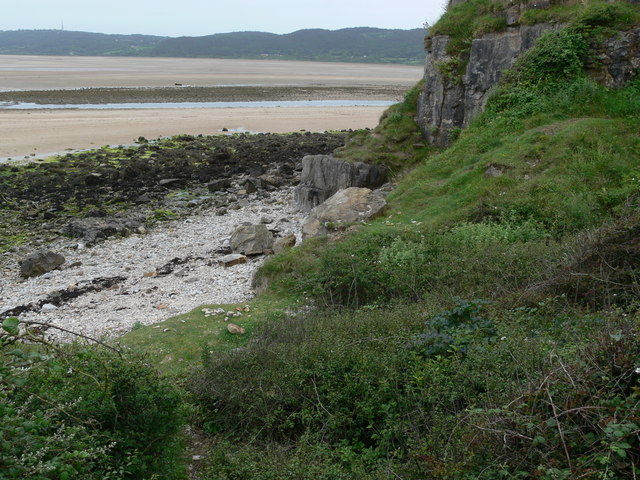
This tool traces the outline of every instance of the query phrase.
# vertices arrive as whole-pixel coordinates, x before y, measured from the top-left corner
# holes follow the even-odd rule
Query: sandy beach
[[[150,139],[165,136],[170,136],[184,133],[210,135],[223,133],[222,130],[282,133],[302,130],[313,131],[352,129],[374,127],[385,107],[292,107],[288,108],[258,108],[123,110],[66,110],[0,111],[0,130],[2,137],[0,144],[0,157],[19,159],[32,154],[38,156],[55,153],[67,153],[68,148],[72,150],[95,148],[107,145],[130,144],[140,136]]]
[[[418,82],[423,70],[416,66],[261,60],[181,59],[161,58],[0,56],[0,91],[24,94],[32,91],[75,90],[91,89],[91,103],[99,103],[101,88],[105,95],[113,95],[115,89],[130,88],[144,90],[153,89],[161,95],[172,89],[172,94],[180,94],[180,87],[205,87],[222,90],[231,88],[234,98],[245,90],[253,101],[259,86],[267,87],[261,100],[269,100],[277,92],[278,99],[282,99],[284,87],[300,98],[321,100],[335,96],[327,92],[327,87],[341,93],[336,98],[347,98],[351,89],[358,88],[358,99],[367,98],[367,88],[371,93],[371,98],[398,101],[403,91]],[[220,134],[222,130],[263,132],[320,131],[375,127],[385,107],[278,107],[274,108],[175,109],[131,110],[0,110],[0,158],[22,159],[26,156],[39,156],[110,145],[129,144],[139,137],[153,138],[182,134]],[[5,94],[2,100],[11,102],[11,94]]]

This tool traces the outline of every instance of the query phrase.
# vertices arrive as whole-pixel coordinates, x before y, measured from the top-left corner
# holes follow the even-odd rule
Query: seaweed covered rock
[[[144,222],[144,218],[137,216],[124,216],[122,217],[111,217],[101,218],[95,217],[75,219],[68,223],[64,229],[64,233],[73,237],[80,238],[88,244],[94,243],[99,240],[116,235],[127,235],[140,230]]]

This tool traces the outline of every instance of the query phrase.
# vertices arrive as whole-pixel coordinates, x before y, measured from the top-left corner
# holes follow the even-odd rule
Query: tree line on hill
[[[423,39],[426,31],[421,28],[406,30],[360,27],[336,30],[308,29],[282,35],[262,32],[235,32],[196,37],[182,37],[176,38],[146,35],[122,35],[56,30],[34,30],[0,31],[0,54],[45,55],[186,57],[195,58],[261,58],[295,60],[420,64],[424,60]]]

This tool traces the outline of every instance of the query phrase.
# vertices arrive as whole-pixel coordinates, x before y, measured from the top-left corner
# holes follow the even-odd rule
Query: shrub
[[[555,351],[546,370],[540,372],[537,378],[523,386],[519,395],[506,405],[487,409],[470,410],[467,421],[478,429],[478,442],[491,442],[505,453],[506,470],[513,475],[526,472],[542,479],[575,478],[608,478],[621,480],[635,477],[640,459],[640,378],[638,363],[640,344],[637,335],[637,322],[619,321],[607,324],[594,341],[577,349]]]
[[[534,46],[519,58],[512,71],[507,74],[507,81],[525,87],[543,89],[547,91],[555,88],[559,85],[583,75],[583,68],[588,45],[583,35],[568,29],[547,32],[540,37]]]
[[[181,395],[141,359],[129,354],[123,356],[89,347],[73,347],[68,352],[43,355],[36,352],[27,355],[24,349],[16,349],[7,356],[7,346],[20,336],[10,321],[5,320],[4,353],[5,366],[0,372],[0,443],[0,465],[5,479],[91,479],[178,478],[181,474],[180,433],[184,420]]]
[[[480,314],[481,307],[484,302],[478,300],[471,302],[458,299],[455,306],[451,309],[439,313],[425,322],[426,332],[414,336],[410,344],[413,351],[424,357],[433,357],[445,355],[451,353],[466,354],[469,344],[488,343],[495,342],[497,332],[495,327],[490,320],[483,318]]]
[[[243,438],[252,438],[259,443],[275,441],[296,444],[304,438],[309,442],[322,442],[340,451],[337,457],[350,461],[352,455],[360,455],[363,460],[374,463],[395,450],[401,425],[398,412],[407,353],[404,347],[408,337],[405,331],[413,325],[417,316],[408,309],[390,311],[374,309],[345,316],[319,314],[285,320],[277,325],[265,326],[259,339],[244,350],[230,355],[205,353],[204,367],[189,381],[190,389],[205,411],[205,424],[208,429]]]

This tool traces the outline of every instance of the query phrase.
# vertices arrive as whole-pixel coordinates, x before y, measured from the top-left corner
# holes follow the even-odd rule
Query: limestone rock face
[[[35,276],[39,276],[56,269],[65,262],[64,256],[50,251],[41,250],[30,254],[23,258],[20,264],[20,273],[22,277],[27,278]]]
[[[356,187],[377,188],[386,182],[387,168],[380,165],[371,165],[360,162],[348,163],[329,155],[307,155],[302,160],[303,167],[300,184],[294,189],[294,202],[302,209],[308,211],[319,205],[340,190],[350,187]]]
[[[352,223],[370,219],[382,213],[386,207],[386,200],[367,188],[350,187],[339,191],[326,201],[314,209],[306,220],[302,228],[303,237],[310,237],[329,233],[326,224]]]
[[[504,10],[507,27],[505,31],[486,34],[472,41],[466,69],[461,78],[453,78],[442,73],[446,64],[454,59],[446,53],[450,37],[443,35],[437,35],[428,40],[424,74],[425,84],[418,101],[417,121],[426,140],[432,145],[447,146],[450,142],[450,135],[453,129],[466,127],[485,107],[491,90],[499,81],[504,70],[511,68],[519,57],[533,46],[539,37],[547,31],[563,27],[544,23],[533,25],[518,25],[521,14],[529,8],[547,8],[552,4],[547,0],[535,2],[513,4]],[[587,69],[593,78],[609,87],[621,87],[636,76],[640,65],[640,27],[637,26],[603,41]],[[449,9],[465,0],[449,0]]]
[[[597,52],[590,68],[590,73],[600,82],[611,88],[617,88],[621,87],[637,75],[637,73],[640,68],[640,27],[636,27],[628,31],[621,32],[617,35],[605,40],[602,46]]]
[[[510,27],[504,32],[487,34],[472,41],[470,55],[465,74],[460,81],[448,79],[441,73],[438,67],[452,59],[446,52],[450,38],[446,36],[434,36],[431,40],[425,63],[425,86],[419,97],[417,120],[425,137],[432,145],[445,146],[449,143],[449,136],[453,128],[466,127],[473,118],[483,110],[488,99],[490,89],[497,84],[504,70],[512,67],[518,57],[527,50],[531,48],[542,33],[554,27],[548,23],[529,26]]]
[[[236,229],[232,235],[230,242],[231,249],[234,253],[238,253],[246,255],[250,255],[261,254],[272,248],[274,241],[273,235],[263,223],[259,225],[251,225],[241,226]]]

